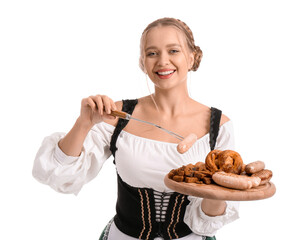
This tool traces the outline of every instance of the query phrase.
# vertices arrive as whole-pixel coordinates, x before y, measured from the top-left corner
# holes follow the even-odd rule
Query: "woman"
[[[67,134],[57,133],[45,138],[34,162],[33,174],[35,178],[61,192],[77,194],[85,183],[91,180],[97,175],[103,164],[112,154],[115,158],[118,180],[118,198],[116,206],[116,215],[109,223],[102,234],[100,239],[120,240],[125,239],[197,239],[214,238],[216,231],[224,225],[238,218],[238,207],[236,203],[205,199],[174,193],[164,185],[163,178],[172,169],[191,163],[203,161],[208,152],[214,148],[221,149],[234,149],[232,124],[229,119],[218,110],[204,105],[194,100],[189,96],[187,86],[187,72],[197,70],[202,57],[202,51],[195,45],[192,32],[186,24],[179,20],[171,18],[162,18],[151,23],[144,31],[141,38],[140,68],[148,75],[155,87],[154,94],[133,100],[126,100],[115,102],[106,95],[91,96],[82,100],[80,115],[72,129]],[[156,123],[183,136],[193,133],[197,135],[198,139],[194,145],[184,154],[180,154],[177,150],[178,140],[157,128],[135,121],[130,121],[116,118],[111,115],[112,110],[122,110],[131,114],[137,118]],[[215,134],[209,134],[210,128]]]

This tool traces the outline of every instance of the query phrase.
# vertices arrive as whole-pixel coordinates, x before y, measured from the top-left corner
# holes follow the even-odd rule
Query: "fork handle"
[[[111,114],[110,115],[121,118],[126,119],[127,117],[127,113],[122,111],[111,111]]]

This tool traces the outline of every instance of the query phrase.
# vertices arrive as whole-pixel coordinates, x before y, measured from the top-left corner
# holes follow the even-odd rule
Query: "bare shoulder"
[[[205,105],[201,103],[195,101],[196,105],[197,105],[200,112],[203,112],[203,116],[207,119],[209,119],[211,114],[211,107]],[[229,121],[230,121],[229,117],[227,117],[227,116],[223,114],[221,115],[220,126]]]
[[[123,103],[122,101],[116,101],[115,104],[117,108],[118,111],[121,111]]]
[[[207,115],[210,114],[211,110],[211,108],[210,107],[199,102],[192,99],[193,106],[192,109],[194,109],[200,112],[206,113]]]
[[[106,123],[111,125],[116,126],[118,121],[118,118],[114,119],[109,119],[105,118],[104,121]],[[116,101],[115,104],[117,108],[118,111],[121,111],[123,103],[122,101]]]
[[[221,116],[220,126],[221,126],[225,123],[231,120],[225,115],[223,113]]]

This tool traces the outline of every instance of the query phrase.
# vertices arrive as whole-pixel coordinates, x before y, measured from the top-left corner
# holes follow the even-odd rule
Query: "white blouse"
[[[203,162],[207,154],[210,150],[209,141],[209,134],[203,135],[186,153],[182,154],[177,152],[177,144],[153,140],[137,136],[122,130],[117,140],[116,145],[118,149],[115,155],[117,172],[124,182],[134,187],[147,188],[151,188],[160,192],[173,192],[165,186],[163,180],[166,174],[172,169],[177,168],[190,163]],[[89,132],[84,142],[82,151],[79,157],[68,156],[59,148],[58,144],[59,140],[65,136],[65,133],[55,133],[45,138],[35,158],[33,169],[33,176],[39,181],[50,186],[58,192],[78,194],[84,184],[90,181],[98,174],[104,163],[111,155],[111,151],[109,150],[111,137],[115,127],[102,121],[93,127]],[[202,198],[188,196],[190,202],[186,209],[184,218],[184,222],[189,226],[193,233],[184,239],[201,239],[199,235],[213,236],[222,226],[235,220],[239,217],[238,212],[238,202],[227,201],[227,207],[225,213],[220,216],[212,217],[205,215],[201,208],[201,204]],[[230,120],[220,127],[216,143],[216,149],[224,150],[227,149],[234,149],[233,126]],[[113,224],[110,234],[122,234]]]

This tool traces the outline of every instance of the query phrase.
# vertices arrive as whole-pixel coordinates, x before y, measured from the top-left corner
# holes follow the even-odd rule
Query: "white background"
[[[304,220],[308,213],[304,195],[306,191],[307,147],[307,87],[303,85],[308,79],[308,38],[307,34],[308,10],[306,1],[243,0],[223,1],[101,1],[35,0],[21,1],[8,0],[0,2],[0,72],[1,86],[0,90],[1,118],[0,123],[1,149],[0,181],[1,185],[0,212],[1,224],[0,239],[63,240],[98,239],[103,227],[115,213],[116,189],[115,169],[111,159],[106,163],[98,176],[83,188],[78,196],[61,194],[38,182],[32,176],[32,166],[35,155],[44,137],[56,131],[68,132],[78,116],[81,99],[93,94],[106,94],[115,100],[140,97],[149,94],[144,75],[138,67],[139,42],[143,29],[151,22],[161,17],[174,17],[183,20],[193,31],[197,45],[203,50],[204,56],[199,70],[190,75],[189,88],[192,97],[204,104],[222,109],[234,122],[236,147],[246,162],[262,159],[274,173],[273,181],[277,187],[277,193],[270,199],[242,203],[239,220],[222,228],[217,235],[217,239],[307,239]]]

